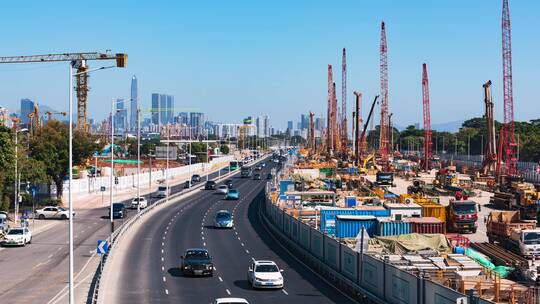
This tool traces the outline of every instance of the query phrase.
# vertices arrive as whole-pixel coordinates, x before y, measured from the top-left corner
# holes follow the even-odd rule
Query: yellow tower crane
[[[121,53],[113,54],[109,52],[102,53],[100,52],[87,52],[85,53],[72,53],[18,56],[0,57],[0,64],[15,63],[34,63],[53,62],[66,61],[71,62],[72,67],[76,69],[77,71],[75,75],[76,79],[77,109],[77,129],[86,134],[88,130],[87,119],[87,96],[89,88],[88,87],[88,68],[87,61],[92,60],[116,60],[116,67],[125,67],[127,62],[127,54]]]

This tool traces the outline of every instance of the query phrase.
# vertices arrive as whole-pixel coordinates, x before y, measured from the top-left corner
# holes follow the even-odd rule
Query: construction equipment
[[[461,200],[461,197],[457,196],[456,195],[456,199],[451,199],[448,206],[446,208],[447,230],[453,232],[463,233],[467,232],[476,233],[477,229],[477,222],[478,218],[477,207],[477,203],[471,200]]]
[[[540,229],[536,228],[536,220],[522,220],[518,211],[491,211],[486,222],[488,239],[490,243],[497,242],[503,247],[516,253],[524,257],[530,257],[540,255]]]
[[[347,95],[346,80],[347,76],[346,71],[346,50],[347,49],[343,48],[342,55],[342,94],[341,117],[341,150],[343,157],[347,157],[347,137],[348,139],[347,132],[347,101],[346,103]]]
[[[328,155],[331,155],[335,149],[335,135],[337,126],[336,125],[335,116],[336,114],[334,102],[334,97],[333,99],[335,86],[333,79],[332,65],[328,65],[328,70],[327,74],[328,78],[328,97],[327,120],[327,149]]]
[[[538,214],[540,211],[540,194],[536,189],[533,184],[524,182],[507,180],[505,183],[499,186],[499,191],[495,191],[494,196],[490,198],[490,203],[499,208],[510,210],[519,210],[523,219],[537,220]]]
[[[374,100],[371,106],[370,113],[369,111],[368,117],[365,124],[360,138],[359,147],[359,159],[362,159],[362,154],[364,150],[365,140],[365,135],[367,128],[372,116],[374,108],[375,105],[379,96],[378,94],[377,96],[375,96]]]
[[[310,111],[309,114],[309,119],[308,146],[309,150],[310,148],[310,153],[313,153],[315,149],[315,138],[314,131],[315,133],[314,122],[314,113]]]
[[[77,71],[75,75],[77,84],[76,86],[77,100],[77,129],[85,134],[88,130],[87,119],[87,96],[89,88],[88,87],[88,68],[87,61],[92,60],[116,60],[116,67],[125,67],[127,62],[127,54],[121,53],[113,54],[108,52],[104,53],[96,52],[87,52],[85,53],[74,53],[52,54],[41,55],[19,56],[0,57],[0,64],[13,63],[27,63],[60,62],[66,61],[71,62],[72,67],[76,69]]]
[[[513,93],[512,78],[512,60],[511,37],[510,15],[509,13],[508,0],[503,0],[502,21],[502,46],[503,68],[503,82],[504,104],[504,132],[502,133],[504,142],[504,156],[505,174],[511,176],[515,176],[518,174],[517,167],[517,146],[515,138],[514,119]]]
[[[29,121],[28,128],[30,137],[33,137],[35,133],[41,126],[41,124],[39,112],[39,106],[38,104],[34,104],[34,108],[32,112],[28,114]]]
[[[387,49],[386,33],[385,28],[385,24],[383,21],[381,24],[380,53],[380,75],[381,97],[382,98],[381,105],[381,114],[379,144],[379,153],[380,153],[383,170],[388,170],[389,164],[388,132],[388,72]]]
[[[67,114],[66,112],[48,111],[44,113],[48,116],[48,121],[50,121],[52,119],[53,115],[59,115],[66,116]]]
[[[355,90],[354,94],[356,98],[356,105],[355,112],[356,114],[354,122],[354,134],[354,145],[355,149],[354,153],[357,165],[358,164],[360,163],[360,134],[361,116],[360,112],[361,98],[362,94],[360,92],[356,91]]]
[[[492,82],[489,80],[483,85],[484,91],[484,96],[485,114],[487,135],[486,138],[487,139],[486,144],[484,148],[484,153],[485,157],[482,165],[482,172],[485,176],[494,174],[496,169],[497,155],[497,151],[494,115],[493,111],[494,105],[492,99],[491,90],[491,86]]]
[[[424,120],[424,153],[423,166],[425,171],[429,171],[431,168],[430,163],[433,158],[432,151],[432,133],[430,119],[430,109],[429,88],[429,84],[427,70],[427,66],[424,62],[423,66],[422,81],[423,110]]]

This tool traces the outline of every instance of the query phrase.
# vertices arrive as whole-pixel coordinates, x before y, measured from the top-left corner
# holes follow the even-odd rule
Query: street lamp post
[[[137,113],[137,198],[138,202],[137,207],[137,212],[140,213],[140,108],[137,108],[136,115]]]

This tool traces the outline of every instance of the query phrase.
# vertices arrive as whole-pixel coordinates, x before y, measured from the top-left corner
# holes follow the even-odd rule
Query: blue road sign
[[[105,186],[101,186],[100,189],[101,192],[105,192],[106,191],[106,187]]]
[[[97,243],[97,247],[96,252],[99,254],[106,254],[108,252],[109,246],[107,241],[105,240],[98,240]]]

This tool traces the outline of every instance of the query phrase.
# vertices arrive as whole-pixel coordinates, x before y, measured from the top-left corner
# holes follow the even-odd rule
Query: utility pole
[[[141,205],[140,198],[141,198],[140,193],[140,161],[141,163],[140,156],[140,108],[137,108],[136,112],[137,116],[137,167],[137,198],[138,202],[137,207],[137,212],[140,213],[140,203]]]

